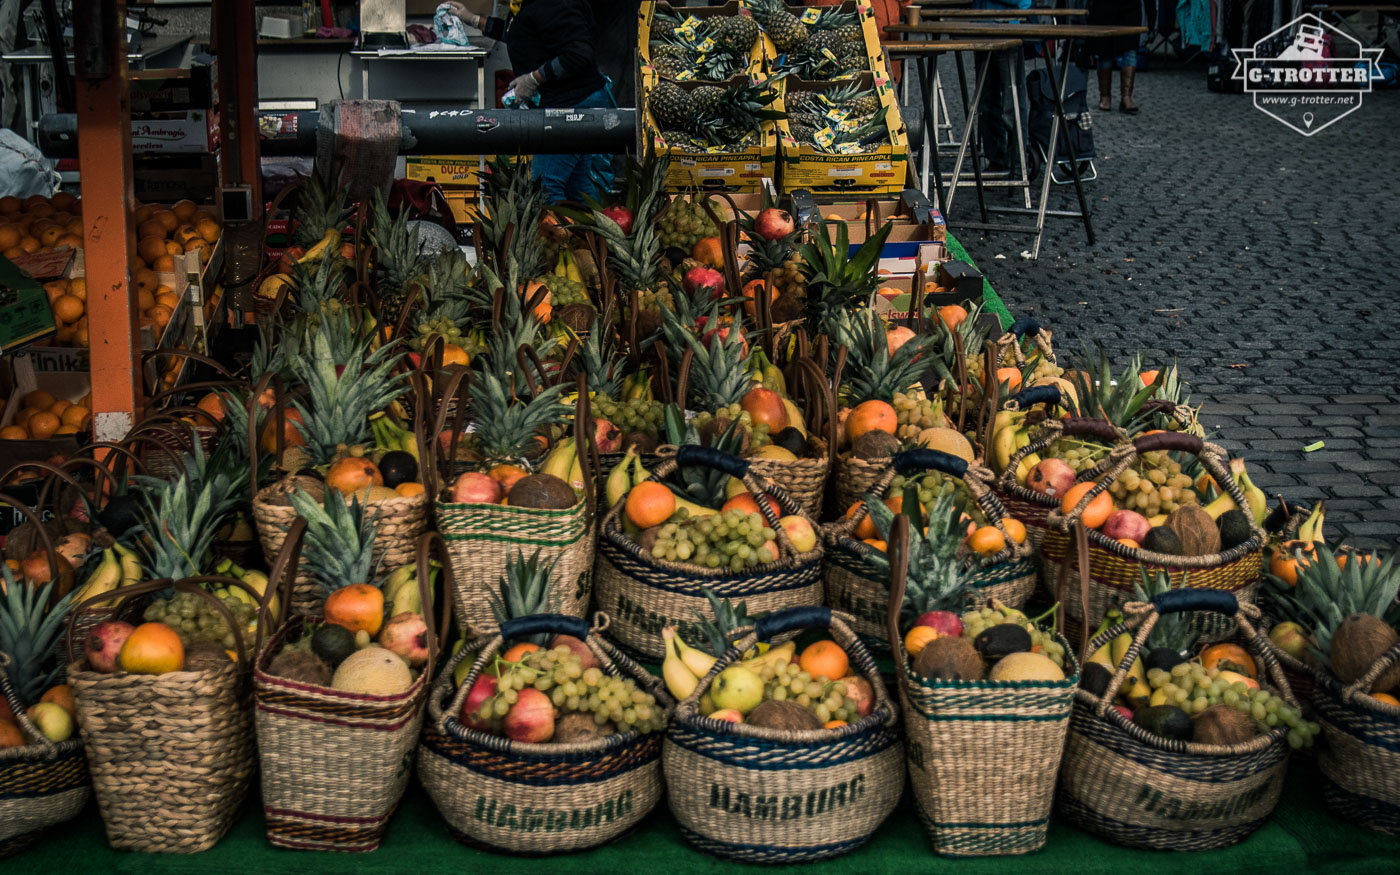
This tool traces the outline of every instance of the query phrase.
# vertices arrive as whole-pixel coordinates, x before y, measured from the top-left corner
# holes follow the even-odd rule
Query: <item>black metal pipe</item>
[[[636,147],[636,111],[631,108],[583,108],[563,110],[464,109],[452,104],[411,104],[402,104],[403,131],[399,150],[401,154],[494,154],[623,153]],[[320,111],[258,112],[263,156],[314,156]],[[77,122],[73,114],[57,114],[41,117],[38,129],[38,146],[52,159],[77,155]]]

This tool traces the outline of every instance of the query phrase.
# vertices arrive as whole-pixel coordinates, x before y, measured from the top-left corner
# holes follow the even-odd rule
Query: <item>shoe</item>
[[[1098,105],[1098,110],[1101,112],[1112,112],[1112,106],[1111,102],[1101,101]]]
[[[1139,106],[1128,107],[1124,104],[1120,103],[1118,108],[1120,112],[1127,114],[1137,114],[1140,110]]]

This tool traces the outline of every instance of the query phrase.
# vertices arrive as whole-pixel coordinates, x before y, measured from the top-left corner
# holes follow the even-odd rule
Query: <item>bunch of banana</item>
[[[1313,508],[1308,518],[1300,527],[1294,540],[1312,543],[1320,543],[1325,545],[1325,539],[1323,533],[1323,528],[1325,513],[1325,505],[1320,500]]]
[[[582,284],[583,277],[571,250],[566,247],[561,247],[555,267],[553,271],[554,275],[568,280]]]
[[[419,460],[419,451],[418,442],[414,434],[402,425],[391,413],[379,412],[370,417],[373,438],[377,448],[384,451],[405,451]]]
[[[654,400],[654,395],[651,378],[647,367],[643,366],[636,371],[628,374],[623,379],[618,398],[613,400],[620,402],[634,400],[643,400],[650,401]]]
[[[605,484],[605,491],[609,509],[624,500],[631,488],[645,481],[652,475],[642,464],[634,446],[629,446],[626,451],[624,457],[610,472]],[[719,511],[703,506],[677,495],[676,500],[677,509],[685,508],[691,518],[713,515]]]
[[[1148,705],[1153,692],[1147,682],[1140,652],[1135,658],[1119,690],[1118,696],[1134,709]],[[1116,672],[1132,644],[1134,635],[1130,632],[1123,632],[1099,648],[1088,658],[1088,662],[1096,662],[1106,667],[1112,672]],[[1093,637],[1097,636],[1122,620],[1123,616],[1119,609],[1113,608],[1105,615]]]
[[[134,584],[142,580],[143,575],[139,560],[135,553],[118,542],[104,550],[102,560],[78,590],[72,601],[73,605],[80,605],[92,598],[99,596],[123,586]],[[114,605],[108,600],[87,606],[93,609],[107,609]]]
[[[1243,459],[1234,458],[1229,461],[1230,473],[1245,496],[1247,507],[1242,509],[1253,518],[1261,526],[1269,513],[1267,497],[1263,491],[1250,480]],[[1222,490],[1218,496],[1208,504],[1204,505],[1203,509],[1213,519],[1217,519],[1226,512],[1237,508],[1237,504],[1230,495]]]
[[[257,607],[265,596],[270,582],[266,574],[257,570],[243,568],[225,556],[214,566],[214,573],[233,577],[243,582],[256,592],[256,596],[239,587],[228,587],[227,592],[234,598]],[[279,616],[280,599],[275,592],[268,603],[267,619],[271,620]],[[264,629],[265,634],[271,633],[271,629]]]
[[[662,677],[668,689],[677,700],[690,696],[703,678],[709,674],[716,661],[715,657],[685,643],[674,626],[665,626],[662,631],[667,653],[662,664]],[[791,662],[795,655],[795,642],[789,641],[736,664],[757,671],[763,667],[781,660]],[[708,695],[702,699],[702,712],[708,714],[714,710],[713,705],[707,706]]]
[[[576,492],[581,494],[584,488],[584,477],[574,438],[566,437],[560,440],[545,458],[537,473],[549,474],[563,480],[571,486]]]
[[[749,372],[749,377],[763,387],[776,392],[786,398],[787,392],[785,377],[782,372],[766,355],[762,348],[756,350],[750,359]]]
[[[994,472],[1000,474],[1008,468],[1013,454],[1030,443],[1029,427],[1026,423],[1026,411],[1002,410],[996,414],[993,425],[991,442],[991,451],[988,460]],[[1024,457],[1017,467],[1016,478],[1019,482],[1024,482],[1031,471],[1041,460],[1037,454],[1031,453]]]
[[[386,607],[386,616],[392,617],[405,612],[423,615],[424,609],[417,574],[417,565],[414,561],[399,567],[387,578],[381,587]],[[434,560],[430,564],[428,591],[430,600],[433,596],[440,564]]]

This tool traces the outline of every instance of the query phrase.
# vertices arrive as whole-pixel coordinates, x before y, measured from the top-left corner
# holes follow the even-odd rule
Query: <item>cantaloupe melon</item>
[[[412,684],[412,676],[408,666],[399,656],[382,647],[371,646],[357,651],[346,658],[337,668],[332,679],[332,688],[346,692],[380,696],[392,695],[403,692]]]

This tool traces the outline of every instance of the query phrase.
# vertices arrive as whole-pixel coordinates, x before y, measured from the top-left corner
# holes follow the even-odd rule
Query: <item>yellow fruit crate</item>
[[[822,151],[813,144],[796,141],[786,118],[777,122],[780,139],[781,187],[784,192],[805,188],[813,192],[892,193],[905,189],[908,169],[908,146],[906,130],[889,80],[874,73],[864,73],[850,79],[827,82],[807,82],[800,80],[785,80],[784,98],[795,91],[826,92],[846,86],[854,82],[864,89],[875,90],[884,109],[888,140],[872,151],[833,154]],[[839,125],[841,120],[832,117],[832,127]]]
[[[759,143],[737,151],[722,151],[717,147],[708,147],[704,153],[687,152],[666,141],[649,110],[647,99],[659,80],[655,70],[645,65],[640,68],[638,93],[641,122],[638,126],[638,153],[643,153],[648,145],[652,145],[658,154],[669,159],[665,185],[668,190],[691,190],[735,192],[757,192],[762,190],[765,179],[773,179],[777,168],[778,130],[773,122],[762,123]],[[698,82],[677,82],[677,86],[688,91],[703,85],[725,84]]]
[[[712,18],[727,18],[739,15],[741,6],[740,0],[732,0],[720,6],[686,7],[674,7],[664,1],[660,4],[653,0],[643,0],[638,13],[638,53],[640,64],[652,65],[650,41],[652,28],[657,6],[665,5],[684,15],[682,27],[692,19],[697,23]],[[748,67],[743,71],[748,74],[761,74],[764,69],[764,59],[772,49],[771,41],[760,32],[751,50]]]
[[[854,13],[861,29],[867,68],[864,72],[873,73],[884,80],[889,78],[883,59],[879,26],[874,16],[873,9],[868,0],[847,0],[835,6],[812,6],[792,5],[786,6],[789,12],[808,24],[816,20],[824,10],[833,9],[842,13]],[[764,57],[764,70],[769,73],[781,72],[779,61],[783,53],[778,50],[770,38],[765,33],[763,37]],[[845,79],[858,74],[850,73],[837,78]]]
[[[405,158],[405,178],[411,180],[436,182],[445,188],[450,187],[469,187],[474,189],[479,185],[481,174],[485,167],[495,156],[484,155],[439,155],[437,156],[410,156]]]

